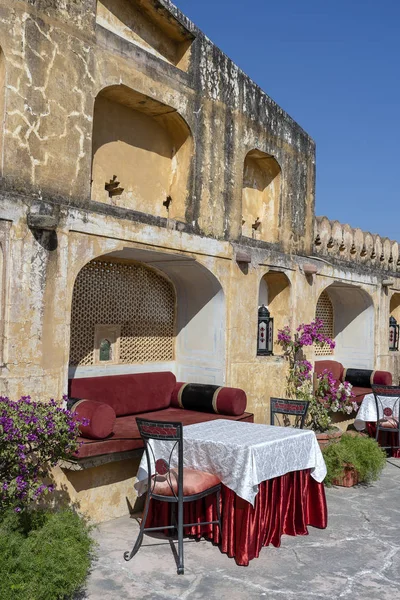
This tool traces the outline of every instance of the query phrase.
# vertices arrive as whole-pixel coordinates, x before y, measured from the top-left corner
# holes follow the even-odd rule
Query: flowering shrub
[[[307,397],[313,391],[310,390],[312,375],[312,364],[304,358],[302,350],[306,346],[310,346],[314,344],[321,346],[327,344],[333,349],[336,343],[322,332],[324,324],[322,320],[318,319],[308,324],[302,324],[297,327],[293,339],[289,326],[285,326],[282,330],[278,330],[278,343],[282,346],[285,355],[289,362],[289,371],[287,379],[287,394],[291,397],[299,397],[298,391],[301,386],[309,382],[309,386],[305,385],[303,390]]]
[[[335,346],[335,342],[321,332],[324,325],[323,320],[317,319],[309,324],[302,324],[297,328],[293,338],[289,326],[278,331],[278,343],[282,346],[285,355],[289,362],[289,367],[287,379],[287,393],[289,397],[306,400],[310,402],[308,417],[308,426],[319,432],[327,431],[331,425],[330,412],[342,412],[348,414],[357,409],[356,403],[352,401],[353,396],[351,383],[337,383],[332,374],[326,370],[321,374],[317,376],[316,389],[313,389],[312,374],[312,364],[303,357],[303,348],[314,344],[322,346],[327,344],[332,350]]]
[[[331,418],[328,412],[340,412],[345,414],[349,414],[358,408],[357,403],[353,401],[354,395],[352,391],[352,385],[348,382],[337,382],[334,378],[331,372],[325,369],[321,374],[317,375],[317,386],[310,403],[309,414],[309,424],[312,429],[322,432],[328,430],[331,424]]]
[[[70,411],[60,408],[53,399],[48,404],[32,401],[28,395],[17,401],[12,401],[5,397],[0,397],[0,511],[11,506],[18,512],[29,503],[38,499],[44,494],[53,491],[53,486],[44,484],[43,479],[49,472],[50,467],[55,466],[60,459],[66,458],[75,452],[80,445],[77,441],[80,423]]]

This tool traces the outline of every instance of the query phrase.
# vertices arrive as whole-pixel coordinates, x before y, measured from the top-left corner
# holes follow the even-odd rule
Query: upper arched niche
[[[104,89],[97,96],[94,107],[92,150],[92,200],[111,204],[157,216],[167,217],[183,221],[186,207],[188,176],[192,151],[192,140],[189,128],[184,120],[175,109],[122,85],[116,85]]]
[[[277,242],[279,238],[279,211],[281,176],[281,168],[273,156],[258,150],[251,150],[245,157],[244,165],[242,199],[242,235],[269,242]]]

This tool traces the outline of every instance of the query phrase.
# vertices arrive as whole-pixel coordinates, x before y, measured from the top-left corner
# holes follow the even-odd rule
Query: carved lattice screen
[[[333,306],[328,294],[324,291],[320,296],[317,303],[316,310],[316,317],[324,321],[323,333],[329,337],[333,339],[334,337],[334,317]],[[314,350],[316,356],[327,356],[333,354],[333,351],[326,343],[323,347],[315,346]]]
[[[71,315],[70,365],[92,365],[94,361],[95,326],[101,324],[120,325],[121,329],[119,363],[126,363],[169,361],[173,359],[174,340],[175,294],[171,283],[153,270],[139,264],[95,260],[87,264],[78,274],[74,288]]]

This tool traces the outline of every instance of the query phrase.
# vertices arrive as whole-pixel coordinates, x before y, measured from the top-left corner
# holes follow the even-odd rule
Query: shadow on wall
[[[363,368],[373,369],[375,360],[374,337],[374,307],[372,299],[367,292],[356,286],[344,284],[333,284],[325,289],[325,290],[333,305],[334,325],[334,337],[336,345],[332,359],[337,360],[346,367]]]

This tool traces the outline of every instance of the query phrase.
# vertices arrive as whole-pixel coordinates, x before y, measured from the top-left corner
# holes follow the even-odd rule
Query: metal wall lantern
[[[399,333],[400,327],[397,323],[397,320],[392,316],[390,316],[389,321],[389,350],[392,351],[398,351],[399,349]]]
[[[258,316],[257,355],[261,356],[273,354],[273,319],[270,315],[270,313],[265,305],[262,305],[258,311]]]

